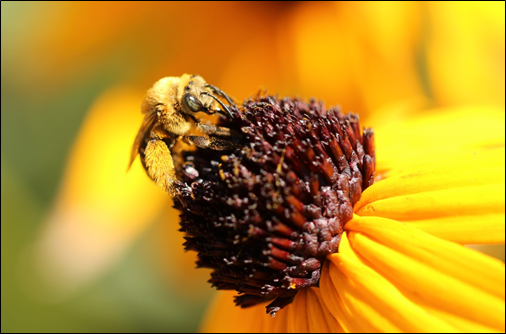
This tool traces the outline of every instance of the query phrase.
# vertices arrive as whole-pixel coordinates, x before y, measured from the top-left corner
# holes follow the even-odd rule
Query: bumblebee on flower
[[[185,249],[199,252],[198,266],[213,269],[209,282],[219,290],[236,290],[235,304],[247,309],[242,311],[231,311],[226,300],[221,308],[216,308],[212,317],[237,312],[240,319],[246,314],[255,314],[257,331],[265,331],[273,326],[299,331],[319,330],[350,331],[404,330],[409,331],[436,330],[465,330],[466,326],[482,330],[504,327],[504,319],[500,316],[504,298],[504,279],[492,283],[481,293],[488,306],[497,310],[486,315],[477,314],[477,306],[455,295],[451,301],[443,297],[435,304],[416,295],[399,277],[419,278],[401,264],[422,260],[418,249],[425,249],[437,267],[453,266],[452,259],[439,252],[444,249],[463,258],[474,258],[493,272],[504,272],[504,265],[422,232],[426,230],[433,234],[444,233],[436,229],[438,213],[425,224],[410,223],[428,218],[421,214],[399,219],[388,205],[388,193],[402,184],[391,183],[397,179],[409,178],[404,187],[391,201],[409,211],[418,189],[424,193],[438,190],[430,179],[436,177],[437,172],[430,168],[421,169],[429,185],[418,185],[408,181],[414,177],[406,167],[385,169],[384,179],[374,186],[376,158],[373,131],[369,129],[361,130],[356,114],[343,114],[337,109],[326,109],[321,102],[276,97],[266,95],[247,100],[238,107],[228,99],[229,107],[215,99],[225,110],[213,126],[222,133],[210,133],[209,141],[222,140],[219,135],[234,133],[234,143],[220,148],[200,145],[193,149],[178,151],[174,167],[175,207],[181,211],[181,230],[186,233]],[[375,302],[402,314],[402,321],[382,320],[386,313],[380,308],[370,308]],[[294,315],[307,308],[309,313],[310,304],[303,306],[305,300],[318,304],[320,311],[299,319]],[[274,323],[261,319],[258,310],[264,306],[272,316],[278,315]],[[356,323],[350,319],[363,311],[366,306],[369,322]],[[205,329],[220,331],[227,327],[213,319]],[[497,150],[482,158],[496,161],[504,151]],[[411,246],[398,253],[399,247],[405,247],[405,235],[412,235]],[[386,267],[403,274],[393,278]],[[453,162],[445,168],[452,170],[462,164]],[[460,173],[453,182],[462,183],[465,179]],[[486,280],[477,273],[471,281]],[[451,281],[444,273],[439,274],[441,279]],[[472,158],[463,164],[477,164]],[[464,292],[468,283],[464,280],[461,284]],[[452,307],[457,300],[461,308]],[[365,300],[357,300],[358,292]],[[445,161],[436,155],[433,160]],[[425,266],[423,270],[436,270]],[[380,291],[389,291],[387,296]]]

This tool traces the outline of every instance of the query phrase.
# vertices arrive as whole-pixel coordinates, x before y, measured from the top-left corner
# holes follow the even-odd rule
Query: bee
[[[233,117],[231,111],[216,95],[225,99],[230,106],[234,106],[234,102],[220,89],[207,83],[201,76],[197,75],[184,74],[180,77],[165,77],[156,82],[147,92],[141,104],[141,111],[145,116],[134,142],[131,153],[129,168],[138,154],[149,177],[165,192],[174,197],[177,193],[176,186],[177,181],[174,161],[172,155],[172,148],[181,140],[187,144],[196,146],[200,148],[209,148],[215,150],[225,150],[235,148],[235,143],[215,136],[229,138],[234,134],[230,129],[213,125],[202,124],[194,115],[201,112],[211,115],[218,113],[228,117]],[[196,131],[198,135],[193,134]]]

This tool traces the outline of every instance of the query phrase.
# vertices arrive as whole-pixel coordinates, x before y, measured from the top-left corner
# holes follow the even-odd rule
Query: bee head
[[[196,113],[201,111],[209,113],[208,112],[209,108],[204,106],[201,100],[196,96],[190,93],[185,93],[187,94],[184,94],[180,102],[181,102],[181,109],[184,113],[189,114],[191,114]]]

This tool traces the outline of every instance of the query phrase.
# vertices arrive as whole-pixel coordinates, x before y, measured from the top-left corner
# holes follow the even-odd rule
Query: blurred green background
[[[142,92],[161,76],[197,73],[234,96],[241,98],[253,95],[261,85],[282,95],[317,96],[331,105],[340,103],[345,109],[359,112],[364,119],[374,118],[374,111],[401,103],[415,107],[404,112],[406,116],[425,107],[470,104],[492,104],[504,108],[504,3],[458,5],[411,2],[391,3],[308,3],[304,2],[242,3],[180,3],[1,2],[2,66],[1,160],[2,186],[1,248],[2,264],[2,332],[196,332],[212,291],[205,282],[206,272],[182,288],[186,273],[176,261],[170,263],[170,254],[160,257],[157,252],[172,240],[160,238],[160,232],[167,232],[163,211],[150,217],[107,267],[95,270],[93,277],[69,293],[60,295],[41,278],[33,258],[60,191],[67,186],[63,178],[74,143],[90,109],[105,93],[116,87],[129,87],[139,105]],[[121,128],[123,118],[136,117],[141,120],[134,103],[130,109],[118,111],[116,127]],[[131,144],[128,140],[121,149],[127,160]],[[109,132],[95,134],[107,146]],[[89,165],[110,163],[91,156]],[[128,128],[124,136],[134,139],[136,129]],[[493,251],[503,254],[504,246],[494,246]],[[181,249],[182,238],[175,246]]]

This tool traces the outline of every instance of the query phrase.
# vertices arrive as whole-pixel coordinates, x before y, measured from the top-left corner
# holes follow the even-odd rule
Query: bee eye
[[[197,112],[203,110],[204,108],[200,100],[193,95],[189,94],[185,94],[183,98],[183,101],[188,110],[193,112]]]

